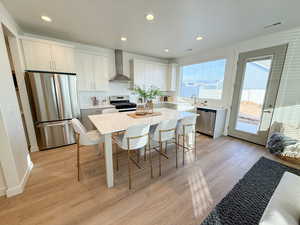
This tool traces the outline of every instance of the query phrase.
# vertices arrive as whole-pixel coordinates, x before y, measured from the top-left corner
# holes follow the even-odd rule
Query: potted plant
[[[157,88],[153,86],[149,87],[148,89],[139,87],[140,86],[136,86],[134,89],[134,90],[139,96],[142,100],[143,103],[146,103],[145,107],[148,112],[149,113],[153,113],[153,99],[154,99],[159,96],[162,96],[162,92]]]

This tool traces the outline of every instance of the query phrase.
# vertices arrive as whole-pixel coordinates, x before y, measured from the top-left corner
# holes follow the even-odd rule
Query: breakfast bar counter
[[[104,135],[105,142],[104,147],[105,145],[105,158],[106,174],[107,186],[110,188],[114,186],[113,162],[112,141],[112,133],[123,131],[134,125],[147,124],[154,125],[160,123],[161,121],[173,119],[181,120],[181,119],[195,115],[195,113],[187,112],[181,112],[173,109],[162,108],[158,109],[155,109],[155,112],[160,112],[161,114],[157,116],[148,117],[142,118],[133,118],[127,114],[133,112],[110,113],[106,114],[92,115],[88,117],[100,133],[102,135]]]

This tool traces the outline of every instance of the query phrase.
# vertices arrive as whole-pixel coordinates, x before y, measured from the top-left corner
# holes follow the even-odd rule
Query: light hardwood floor
[[[168,160],[163,159],[163,175],[158,178],[158,165],[157,154],[154,153],[154,172],[155,178],[151,180],[148,162],[143,163],[145,170],[139,170],[134,167],[133,184],[133,189],[129,192],[127,180],[127,167],[126,154],[121,154],[120,161],[120,171],[115,173],[115,188],[107,189],[105,182],[105,169],[103,155],[97,155],[93,147],[83,148],[81,152],[81,182],[77,182],[75,165],[76,159],[75,145],[54,150],[39,152],[31,154],[34,166],[24,193],[9,199],[0,197],[0,225],[113,225],[179,225],[200,224],[212,207],[220,201],[244,175],[261,156],[273,158],[263,147],[228,137],[222,137],[216,140],[201,135],[197,141],[198,159],[195,163],[192,151],[186,155],[186,166],[180,165],[176,171],[174,147],[170,146],[168,154],[172,157]],[[183,155],[179,154],[180,163]]]

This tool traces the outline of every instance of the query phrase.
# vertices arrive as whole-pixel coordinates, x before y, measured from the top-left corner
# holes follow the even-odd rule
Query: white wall
[[[7,52],[5,42],[3,30],[1,25],[0,30],[0,88],[1,92],[0,99],[0,160],[5,180],[6,192],[7,196],[11,196],[22,192],[28,176],[31,169],[32,165],[27,147],[26,139],[20,113],[17,97],[15,91]],[[17,35],[19,30],[17,25],[0,2],[0,20],[13,34]]]
[[[190,56],[176,59],[176,62],[181,65],[185,65],[223,58],[227,58],[227,63],[225,75],[224,90],[224,95],[221,101],[209,101],[209,104],[217,104],[225,107],[230,108],[232,100],[234,84],[236,73],[237,61],[239,53],[289,43],[289,46],[278,95],[273,121],[277,121],[300,126],[300,82],[300,28],[297,28],[286,31],[274,33],[238,43],[227,47],[215,49],[197,53]]]

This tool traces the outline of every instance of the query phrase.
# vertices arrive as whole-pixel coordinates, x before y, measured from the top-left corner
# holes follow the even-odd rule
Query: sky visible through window
[[[226,59],[222,59],[218,60],[212,61],[202,63],[185,66],[182,67],[181,95],[183,97],[194,97],[216,99],[221,99],[224,79],[225,69],[226,63]]]

